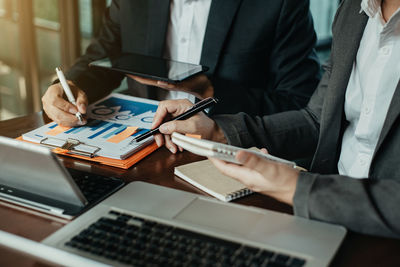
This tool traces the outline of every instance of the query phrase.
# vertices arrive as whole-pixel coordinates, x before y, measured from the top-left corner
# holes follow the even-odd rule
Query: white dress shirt
[[[165,57],[173,60],[196,64],[200,64],[203,42],[207,24],[209,12],[211,4],[211,0],[171,0],[170,7],[170,18],[167,35]],[[166,98],[169,99],[178,99],[187,98],[193,102],[196,98],[192,95],[187,93],[176,91],[170,91]]]
[[[369,17],[353,67],[350,79],[347,87],[345,99],[345,113],[347,121],[350,123],[345,131],[342,142],[341,153],[338,165],[339,174],[350,176],[356,178],[364,178],[368,177],[372,157],[378,141],[386,116],[393,95],[400,78],[400,9],[392,16],[388,22],[384,21],[381,9],[381,0],[364,0],[362,3],[362,9]]]

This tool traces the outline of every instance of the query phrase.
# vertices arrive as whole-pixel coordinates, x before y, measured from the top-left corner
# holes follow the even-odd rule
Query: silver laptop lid
[[[0,136],[0,184],[31,193],[73,205],[83,207],[87,202],[80,190],[72,179],[68,172],[53,153],[47,148],[32,144]]]

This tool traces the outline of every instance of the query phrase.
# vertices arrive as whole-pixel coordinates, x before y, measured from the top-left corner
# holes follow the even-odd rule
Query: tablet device
[[[125,74],[130,74],[146,78],[174,83],[182,81],[200,73],[207,71],[208,67],[199,65],[181,62],[160,58],[137,54],[132,54],[124,53],[115,58],[106,58],[94,61],[89,64],[89,66],[98,68],[107,69],[124,73]]]
[[[246,149],[220,143],[207,140],[199,139],[184,135],[174,132],[172,135],[172,142],[186,150],[198,155],[209,157],[214,157],[231,163],[240,164],[236,159],[236,155],[239,150],[244,150],[257,155],[265,159],[275,162],[285,164],[294,168],[305,171],[305,169],[301,167],[297,166],[295,162],[290,161],[267,154],[251,149]]]

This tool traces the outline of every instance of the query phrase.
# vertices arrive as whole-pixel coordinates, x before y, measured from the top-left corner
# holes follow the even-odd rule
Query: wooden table
[[[136,181],[142,181],[196,193],[206,194],[173,175],[174,167],[180,165],[202,159],[201,157],[185,152],[172,155],[166,148],[161,148],[127,170],[90,163],[65,157],[59,157],[66,166],[85,171],[122,178],[127,182]],[[400,266],[400,240],[374,237],[349,232],[333,261],[332,266]],[[0,206],[0,229],[37,241],[40,241],[63,226],[65,222],[28,213],[22,210],[7,206],[3,202]],[[27,116],[0,122],[0,135],[15,138],[26,132],[44,124],[47,120],[40,112]],[[291,207],[259,194],[254,194],[234,202],[241,204],[254,206],[287,213],[292,213]],[[37,262],[31,258],[4,248],[0,248],[0,266],[38,266]]]

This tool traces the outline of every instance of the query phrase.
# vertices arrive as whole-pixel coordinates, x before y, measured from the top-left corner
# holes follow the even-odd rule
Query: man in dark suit
[[[337,13],[333,27],[333,41],[331,59],[323,78],[306,108],[298,111],[291,111],[263,117],[252,117],[243,113],[235,115],[220,115],[213,117],[214,121],[202,114],[197,115],[186,121],[170,122],[161,125],[161,133],[170,134],[174,131],[201,134],[204,138],[224,142],[243,147],[266,147],[271,154],[289,159],[311,155],[315,155],[309,172],[300,172],[286,165],[274,163],[243,151],[237,154],[236,159],[244,165],[240,166],[213,159],[214,164],[224,173],[239,180],[253,190],[276,198],[293,206],[295,215],[343,225],[352,230],[358,232],[389,237],[400,237],[400,193],[400,129],[399,125],[400,105],[400,0],[344,0]],[[180,113],[191,104],[184,101],[172,100],[161,103],[153,126],[159,125],[167,113]],[[171,151],[176,152],[176,148],[168,137],[157,136],[158,145],[165,142]]]
[[[199,98],[214,96],[220,99],[220,103],[213,113],[235,113],[241,111],[256,115],[270,114],[287,110],[298,109],[306,105],[319,80],[319,66],[313,49],[316,38],[310,13],[308,0],[180,0],[115,0],[107,10],[104,19],[104,25],[98,37],[91,43],[86,52],[66,74],[77,97],[78,109],[84,114],[89,97],[90,102],[108,93],[119,85],[124,76],[115,73],[88,68],[88,63],[99,58],[116,56],[122,52],[130,52],[159,57],[168,57],[176,60],[183,59],[190,60],[193,53],[198,53],[199,57],[191,63],[201,64],[209,67],[209,72],[176,85],[158,83],[134,77],[139,82],[160,87],[143,87],[129,78],[130,93],[137,96],[156,99],[165,99],[167,91],[160,88],[187,92]],[[43,98],[44,109],[50,118],[63,125],[76,125],[78,122],[74,114],[77,108],[63,99],[63,93],[59,84],[50,86]],[[179,35],[183,32],[193,33],[194,29],[200,32],[189,41],[195,44],[197,39],[198,49],[187,48],[188,57],[182,57],[178,53],[184,53],[187,47],[181,44],[188,39]],[[205,20],[203,30],[186,26],[201,19]],[[193,12],[193,16],[187,16],[188,12]],[[200,6],[193,10],[193,5]]]

